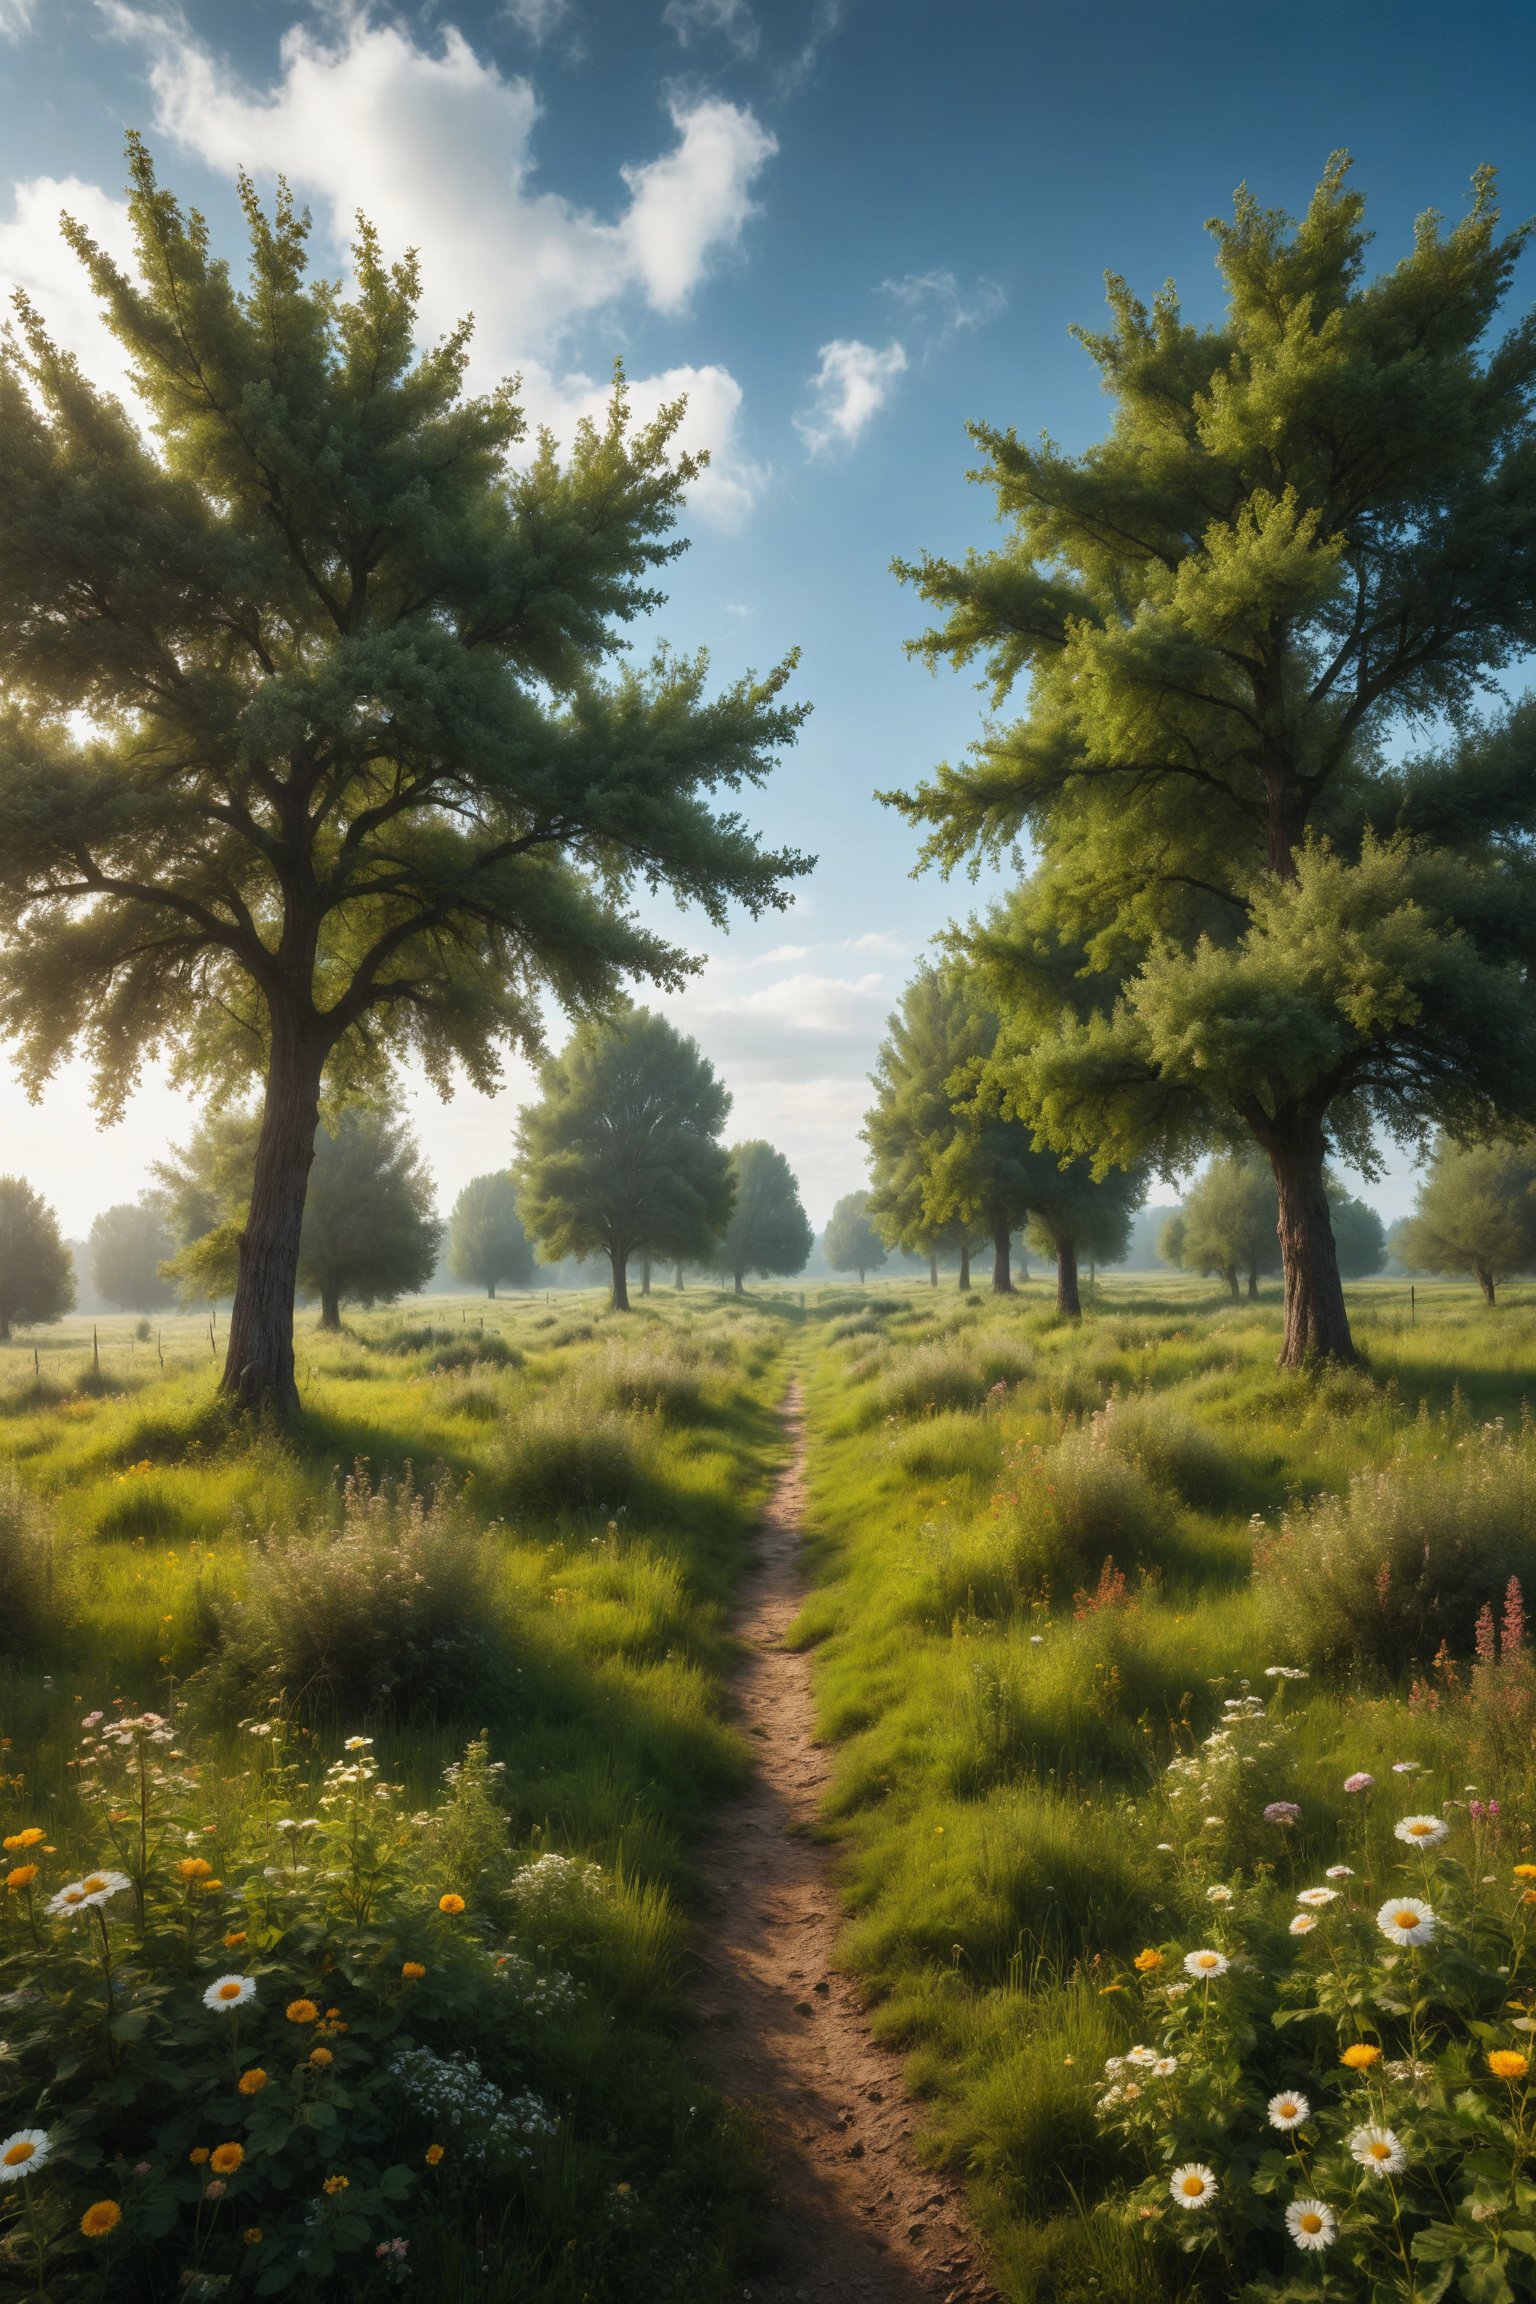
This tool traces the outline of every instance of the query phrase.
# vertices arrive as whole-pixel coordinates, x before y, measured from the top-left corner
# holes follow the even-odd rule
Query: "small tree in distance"
[[[145,1313],[174,1303],[175,1289],[160,1267],[175,1253],[176,1243],[169,1225],[164,1193],[147,1193],[134,1203],[119,1204],[102,1212],[93,1222],[87,1243],[97,1292],[118,1309]]]
[[[514,1179],[522,1220],[546,1260],[603,1253],[609,1260],[613,1309],[629,1310],[628,1265],[637,1256],[706,1264],[732,1214],[731,1160],[719,1142],[732,1100],[695,1043],[652,1012],[631,1008],[580,1024],[563,1050],[542,1065],[540,1100],[521,1114]]]
[[[75,1285],[71,1258],[53,1210],[23,1178],[0,1176],[0,1340],[9,1340],[13,1327],[52,1324],[74,1307]]]
[[[320,1298],[322,1328],[339,1330],[342,1302],[353,1301],[368,1306],[420,1290],[431,1277],[443,1228],[434,1211],[433,1183],[408,1128],[378,1107],[348,1107],[330,1128],[323,1123],[317,1134],[302,1226],[298,1275],[302,1288]]]
[[[814,1243],[814,1234],[799,1197],[797,1181],[784,1155],[764,1140],[750,1140],[730,1148],[736,1199],[730,1220],[715,1256],[720,1269],[731,1274],[736,1295],[743,1295],[745,1276],[791,1276],[803,1270]]]
[[[1271,1171],[1262,1156],[1230,1154],[1212,1160],[1188,1193],[1181,1209],[1167,1220],[1159,1237],[1159,1252],[1166,1261],[1185,1270],[1222,1277],[1236,1302],[1240,1276],[1246,1275],[1248,1297],[1259,1296],[1259,1277],[1279,1272],[1278,1199]]]
[[[1427,1176],[1420,1182],[1414,1212],[1394,1233],[1395,1252],[1410,1266],[1434,1272],[1468,1273],[1477,1280],[1487,1307],[1494,1307],[1498,1283],[1536,1267],[1536,1140],[1524,1138],[1462,1148],[1441,1140]]]
[[[823,1236],[823,1249],[830,1267],[839,1271],[855,1271],[862,1286],[868,1271],[879,1269],[887,1261],[887,1248],[870,1215],[871,1194],[867,1191],[857,1191],[841,1197],[835,1205]]]
[[[515,1190],[508,1172],[496,1171],[472,1179],[458,1195],[448,1222],[448,1265],[453,1277],[483,1290],[493,1300],[501,1283],[527,1289],[534,1273],[534,1254],[520,1218]]]

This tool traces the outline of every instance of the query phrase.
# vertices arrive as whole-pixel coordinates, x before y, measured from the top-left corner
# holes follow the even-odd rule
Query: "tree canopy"
[[[534,1273],[533,1250],[520,1218],[515,1190],[509,1172],[496,1171],[475,1178],[465,1185],[456,1200],[448,1223],[448,1263],[452,1276],[495,1297],[498,1286],[529,1287]]]
[[[784,1155],[765,1140],[748,1140],[729,1148],[734,1194],[734,1206],[714,1258],[720,1270],[731,1275],[736,1294],[743,1294],[745,1277],[791,1276],[803,1270],[814,1243],[814,1234],[800,1199],[797,1181]]]
[[[1536,637],[1536,329],[1494,330],[1526,232],[1500,233],[1490,174],[1479,173],[1469,214],[1448,232],[1429,214],[1395,268],[1367,277],[1363,205],[1336,156],[1299,222],[1240,191],[1231,220],[1213,224],[1227,310],[1213,327],[1187,321],[1171,285],[1148,308],[1111,275],[1107,330],[1080,334],[1115,405],[1107,436],[1079,457],[983,423],[972,427],[1008,538],[997,550],[898,564],[938,616],[914,649],[929,661],[984,665],[996,715],[967,761],[892,799],[927,834],[923,857],[948,869],[1032,846],[1036,865],[1012,924],[1018,1005],[1005,1033],[1012,1105],[1047,1142],[1107,1166],[1153,1159],[1171,1174],[1203,1152],[1258,1145],[1278,1187],[1286,1305],[1285,1364],[1352,1353],[1322,1174],[1330,1148],[1369,1170],[1378,1128],[1411,1141],[1434,1122],[1468,1133],[1536,1111],[1536,1014],[1528,979],[1536,933],[1536,716],[1527,704],[1479,722],[1473,708]],[[1448,749],[1406,760],[1384,740],[1442,713],[1464,731]],[[1063,951],[1099,979],[1088,1007],[1058,999]]]
[[[129,140],[134,267],[124,270],[73,221],[63,227],[131,364],[134,414],[92,386],[25,300],[0,364],[0,807],[0,1017],[34,1093],[71,1048],[89,1054],[104,1115],[120,1111],[149,1047],[166,1052],[177,1077],[225,1094],[256,1078],[265,1090],[223,1382],[244,1399],[294,1406],[291,1319],[304,1195],[323,1084],[334,1104],[378,1093],[390,1063],[412,1054],[444,1091],[458,1073],[489,1090],[506,1049],[539,1050],[544,997],[583,1015],[636,978],[675,987],[697,963],[628,901],[638,883],[722,923],[731,907],[780,907],[807,858],[762,847],[728,798],[762,781],[803,716],[783,695],[793,660],[711,694],[702,655],[617,663],[625,628],[659,604],[654,575],[682,549],[674,525],[699,459],[672,452],[681,403],[635,426],[620,379],[602,424],[583,423],[563,461],[547,434],[529,442],[513,386],[465,392],[470,323],[421,348],[418,269],[360,222],[349,289],[310,274],[306,220],[282,190],[270,212],[242,182],[249,260],[241,283]]]
[[[1442,1140],[1418,1189],[1414,1213],[1394,1232],[1394,1248],[1407,1265],[1434,1272],[1465,1272],[1476,1278],[1487,1306],[1493,1307],[1500,1282],[1536,1268],[1536,1138],[1523,1137],[1464,1147]]]
[[[732,1099],[695,1043],[655,1013],[633,1007],[613,1017],[588,1020],[540,1070],[540,1100],[524,1109],[519,1122],[514,1178],[522,1219],[545,1259],[602,1252],[610,1262],[613,1307],[628,1310],[627,1267],[636,1256],[707,1264],[731,1215],[733,1186],[731,1160],[719,1141]]]
[[[969,1256],[976,1235],[973,1226],[943,1221],[935,1212],[931,1183],[936,1166],[961,1130],[949,1082],[975,1052],[972,1008],[954,971],[944,971],[930,963],[920,967],[903,991],[899,1007],[889,1016],[871,1080],[875,1100],[865,1114],[861,1134],[871,1153],[870,1217],[886,1243],[929,1256],[932,1273],[940,1246],[958,1249],[961,1289],[969,1288]]]
[[[0,1176],[0,1339],[9,1339],[13,1328],[53,1323],[74,1307],[76,1292],[72,1261],[53,1210],[23,1178]]]
[[[87,1244],[95,1286],[101,1296],[118,1308],[143,1313],[174,1303],[176,1289],[160,1268],[175,1252],[176,1242],[170,1230],[165,1195],[151,1191],[136,1202],[115,1205],[95,1217]]]
[[[834,1271],[855,1271],[862,1285],[869,1271],[879,1269],[887,1260],[887,1247],[872,1218],[870,1192],[861,1190],[843,1196],[835,1204],[823,1236],[822,1246],[828,1262]]]

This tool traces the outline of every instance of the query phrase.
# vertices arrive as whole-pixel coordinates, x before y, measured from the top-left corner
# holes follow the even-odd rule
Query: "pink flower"
[[[1353,1774],[1346,1778],[1343,1788],[1347,1794],[1356,1794],[1368,1791],[1374,1786],[1375,1779],[1368,1773],[1361,1771]]]
[[[1263,1810],[1263,1819],[1269,1823],[1287,1828],[1301,1821],[1301,1808],[1294,1802],[1279,1800],[1267,1804]]]

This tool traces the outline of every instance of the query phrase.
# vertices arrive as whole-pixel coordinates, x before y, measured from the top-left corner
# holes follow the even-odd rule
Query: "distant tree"
[[[583,1022],[559,1054],[546,1060],[540,1072],[541,1097],[521,1113],[514,1178],[522,1220],[546,1259],[601,1252],[609,1260],[613,1307],[628,1310],[628,1262],[642,1256],[706,1264],[732,1213],[731,1161],[719,1141],[732,1099],[693,1040],[680,1035],[665,1019],[639,1007],[615,1015]]]
[[[835,1271],[855,1271],[862,1285],[869,1271],[879,1269],[887,1261],[887,1248],[870,1215],[871,1194],[867,1191],[856,1191],[841,1198],[836,1202],[823,1236],[822,1247],[828,1263]]]
[[[72,1262],[53,1210],[21,1177],[0,1177],[0,1340],[9,1340],[13,1327],[52,1324],[72,1309],[76,1298]]]
[[[164,1307],[175,1300],[175,1289],[160,1269],[177,1247],[169,1225],[164,1193],[147,1193],[134,1203],[118,1204],[100,1213],[92,1224],[88,1244],[92,1274],[98,1294],[118,1309],[145,1312]]]
[[[1145,1173],[1112,1170],[1102,1179],[1095,1179],[1089,1161],[1077,1158],[1064,1168],[1054,1164],[1032,1186],[1028,1237],[1041,1252],[1055,1257],[1057,1273],[1057,1310],[1069,1318],[1081,1317],[1080,1265],[1084,1257],[1095,1264],[1114,1264],[1124,1256],[1129,1241],[1132,1217],[1146,1195]]]
[[[899,1006],[889,1017],[870,1080],[876,1099],[865,1115],[861,1133],[872,1154],[869,1214],[885,1243],[928,1257],[931,1284],[938,1285],[937,1256],[941,1247],[957,1250],[961,1290],[969,1289],[972,1234],[965,1226],[937,1222],[930,1211],[929,1189],[934,1163],[955,1137],[960,1125],[949,1090],[950,1080],[969,1052],[967,1003],[957,982],[932,964],[923,965],[904,989]]]
[[[448,1228],[448,1268],[455,1279],[484,1290],[493,1299],[501,1283],[524,1289],[533,1281],[534,1263],[532,1246],[523,1227],[510,1174],[498,1170],[472,1179],[459,1194],[450,1216]]]
[[[1494,1307],[1498,1283],[1536,1268],[1536,1139],[1524,1136],[1465,1148],[1441,1139],[1428,1173],[1419,1186],[1414,1213],[1394,1230],[1394,1247],[1401,1260],[1412,1268],[1436,1272],[1465,1272],[1476,1278],[1488,1307]]]
[[[800,1199],[797,1181],[784,1155],[764,1140],[750,1140],[729,1148],[735,1194],[733,1211],[716,1253],[719,1268],[732,1276],[735,1294],[742,1295],[747,1274],[791,1276],[802,1271],[814,1244],[814,1234]]]
[[[1387,1260],[1388,1250],[1385,1226],[1376,1210],[1348,1193],[1332,1175],[1327,1178],[1330,1220],[1342,1279],[1362,1279],[1379,1273]]]
[[[239,1241],[250,1194],[261,1124],[259,1112],[243,1107],[218,1108],[203,1117],[184,1146],[172,1148],[152,1169],[161,1190],[176,1249],[163,1268],[185,1302],[230,1297],[239,1275]]]
[[[1260,1275],[1279,1272],[1278,1201],[1272,1174],[1261,1156],[1229,1154],[1212,1159],[1189,1193],[1181,1210],[1166,1222],[1159,1239],[1159,1252],[1166,1261],[1189,1271],[1212,1274],[1225,1280],[1235,1301],[1239,1295],[1239,1275],[1246,1275],[1248,1296],[1258,1297]]]
[[[701,460],[674,452],[681,400],[635,426],[620,380],[603,421],[579,424],[564,463],[547,433],[531,446],[514,387],[468,395],[469,322],[432,341],[414,256],[388,261],[371,226],[359,224],[349,289],[309,271],[308,222],[281,188],[271,213],[242,185],[250,254],[243,281],[157,180],[143,143],[131,139],[129,212],[137,258],[123,269],[75,223],[64,229],[131,364],[134,413],[98,392],[25,306],[0,358],[0,653],[7,693],[0,739],[0,1022],[33,1085],[83,1041],[109,1115],[130,1095],[149,1044],[216,1093],[264,1082],[252,1193],[243,1226],[223,1385],[244,1401],[295,1410],[292,1318],[305,1194],[321,1108],[377,1096],[399,1057],[489,1089],[507,1048],[538,1050],[545,997],[583,1011],[635,980],[672,984],[689,960],[629,900],[636,884],[722,917],[781,905],[807,858],[763,850],[741,814],[741,789],[761,782],[802,716],[782,700],[790,664],[709,695],[701,655],[618,663],[626,630],[661,604],[655,576],[682,549],[674,525]]]

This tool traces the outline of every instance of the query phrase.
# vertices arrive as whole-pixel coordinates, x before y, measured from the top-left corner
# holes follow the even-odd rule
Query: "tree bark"
[[[1006,1225],[1000,1225],[994,1233],[993,1291],[999,1294],[1014,1293],[1011,1272],[1011,1249],[1009,1229]]]
[[[969,1243],[962,1241],[959,1248],[959,1266],[958,1287],[960,1292],[969,1293],[971,1286]]]
[[[1282,1258],[1285,1324],[1278,1365],[1295,1371],[1322,1360],[1351,1364],[1357,1359],[1348,1321],[1324,1181],[1325,1138],[1320,1114],[1293,1110],[1280,1113],[1259,1138],[1271,1161],[1279,1203],[1278,1234]]]
[[[1478,1281],[1486,1308],[1495,1308],[1496,1298],[1496,1286],[1493,1274],[1485,1269],[1478,1268],[1475,1275]]]
[[[617,1251],[611,1251],[610,1256],[612,1279],[611,1306],[615,1311],[629,1311],[630,1305],[627,1283],[627,1254]]]
[[[1056,1244],[1057,1276],[1057,1311],[1071,1318],[1081,1317],[1077,1247],[1074,1241],[1059,1239]]]
[[[684,1267],[682,1263],[678,1263],[676,1267],[675,1284],[675,1289],[680,1292],[684,1290]]]
[[[743,1275],[738,1272],[733,1274],[734,1294],[739,1297],[744,1296],[746,1292],[744,1286]]]
[[[929,1278],[931,1287],[937,1289],[939,1282],[938,1263],[936,1249],[931,1246],[928,1252]]]
[[[340,1295],[334,1288],[322,1286],[320,1327],[324,1330],[339,1331],[341,1326]]]
[[[1247,1293],[1250,1300],[1257,1300],[1260,1295],[1258,1276],[1256,1268],[1250,1266],[1247,1283]]]
[[[1238,1271],[1235,1267],[1228,1267],[1224,1275],[1228,1283],[1231,1299],[1236,1304],[1240,1299]]]
[[[239,1245],[239,1267],[220,1388],[246,1405],[285,1416],[299,1409],[293,1354],[293,1318],[302,1219],[318,1121],[319,1092],[326,1050],[318,1036],[307,1036],[292,1019],[274,1016],[262,1124],[257,1146],[250,1205]]]

